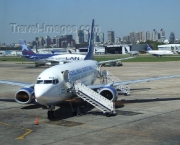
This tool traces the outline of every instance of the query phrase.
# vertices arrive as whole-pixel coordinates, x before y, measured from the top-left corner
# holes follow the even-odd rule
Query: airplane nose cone
[[[38,102],[39,103],[43,105],[47,105],[48,103],[49,96],[48,98],[49,94],[48,93],[50,89],[50,86],[42,84],[36,84],[34,87],[34,91],[36,99]]]

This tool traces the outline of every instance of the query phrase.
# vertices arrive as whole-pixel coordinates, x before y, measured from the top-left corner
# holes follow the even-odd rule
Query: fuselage
[[[65,61],[63,60],[71,61],[75,61],[84,60],[85,56],[86,55],[74,54],[36,54],[34,55],[28,55],[24,56],[25,58],[31,61],[33,61],[39,63],[45,63],[51,61],[51,62],[54,61]]]
[[[140,53],[137,51],[130,51],[126,53],[133,55],[138,55]]]
[[[147,52],[150,54],[155,55],[172,55],[174,53],[168,50],[151,50]]]
[[[59,65],[54,66],[45,70],[38,76],[37,81],[34,87],[35,96],[37,101],[41,104],[43,105],[47,105],[56,104],[63,100],[68,99],[68,98],[73,96],[73,94],[67,90],[67,89],[64,82],[64,78],[63,74],[67,69],[69,71],[68,75],[69,81],[72,85],[75,81],[79,81],[85,85],[92,85],[95,81],[97,77],[98,73],[98,65],[96,61],[90,60],[83,61],[85,60],[81,61],[75,62]]]

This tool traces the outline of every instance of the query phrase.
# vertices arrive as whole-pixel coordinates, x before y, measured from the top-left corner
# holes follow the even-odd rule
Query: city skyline
[[[133,31],[129,32],[129,35],[126,35],[121,38],[119,37],[115,37],[115,32],[113,31],[107,31],[108,33],[107,40],[104,40],[104,33],[102,32],[97,33],[96,31],[94,34],[94,42],[96,42],[100,44],[115,44],[124,43],[128,42],[128,44],[135,44],[140,42],[144,42],[148,40],[162,42],[163,42],[166,40],[165,44],[166,43],[169,41],[170,43],[174,43],[175,39],[175,35],[172,31],[169,36],[169,37],[165,35],[165,30],[161,29],[159,32],[155,29],[153,29],[152,33],[149,31],[143,32],[145,31],[136,31],[138,32]],[[73,44],[73,47],[75,43],[78,44],[80,44],[87,43],[89,38],[89,31],[85,31],[79,30],[76,32],[75,38],[73,38],[73,35],[65,35],[53,36],[51,37],[47,35],[45,36],[36,36],[33,40],[27,41],[24,39],[27,43],[32,45],[32,46],[36,45],[41,48],[43,46],[44,48],[44,45],[51,46],[47,44],[53,44],[52,45],[56,44],[56,47],[60,47],[61,45],[61,41],[67,48],[67,45],[73,43],[71,42],[69,41],[74,41]],[[41,42],[41,38],[44,41],[41,47],[37,44],[35,44],[33,43],[40,41],[38,40],[39,38]],[[11,46],[18,44],[18,42],[16,43],[11,43]],[[46,42],[47,37],[49,40]],[[0,44],[4,44],[5,43],[1,43],[0,41]],[[179,43],[179,39],[177,39],[178,41]],[[57,40],[60,39],[62,40]],[[173,37],[172,35],[173,33]],[[51,39],[51,43],[50,42]]]
[[[115,37],[120,37],[121,39],[125,36],[129,35],[130,31],[145,31],[143,32],[149,31],[151,34],[154,28],[159,32],[162,27],[166,32],[166,39],[169,39],[170,34],[172,31],[175,35],[175,38],[180,39],[180,31],[179,26],[180,20],[178,20],[178,8],[180,1],[176,0],[161,0],[157,1],[153,0],[152,1],[130,0],[128,2],[124,0],[104,1],[101,3],[94,0],[84,0],[75,1],[71,0],[63,1],[48,1],[42,2],[33,0],[31,1],[15,0],[17,1],[9,0],[0,0],[0,17],[1,21],[0,28],[0,42],[8,44],[17,43],[19,39],[24,39],[28,42],[34,40],[35,37],[44,36],[42,37],[48,36],[53,37],[58,35],[59,36],[64,34],[58,33],[45,33],[40,30],[38,31],[34,29],[38,24],[41,30],[43,25],[51,26],[55,27],[56,25],[60,29],[66,28],[67,33],[63,35],[73,35],[74,40],[75,38],[75,26],[78,30],[82,25],[85,28],[91,24],[92,19],[95,19],[95,24],[100,28],[100,32],[104,32],[105,42],[108,38],[108,31],[115,31]],[[22,26],[26,26],[27,30],[23,31],[17,33],[17,25]],[[74,33],[69,33],[70,31]]]

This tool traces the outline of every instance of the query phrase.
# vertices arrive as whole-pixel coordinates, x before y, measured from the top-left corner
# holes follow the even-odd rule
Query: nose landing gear
[[[54,105],[50,105],[48,109],[47,115],[48,119],[50,119],[54,118],[54,114],[55,106]]]

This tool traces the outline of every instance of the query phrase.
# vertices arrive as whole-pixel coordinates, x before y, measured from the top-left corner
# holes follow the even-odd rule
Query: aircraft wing
[[[135,57],[128,57],[126,58],[114,59],[115,60],[102,61],[98,62],[99,66],[100,65],[111,62],[115,62],[123,60],[131,59]]]
[[[26,83],[25,83],[14,81],[0,80],[0,83],[5,84],[13,85],[18,86],[25,87],[29,87],[34,86],[34,84]]]
[[[112,86],[116,87],[114,86],[124,85],[135,84],[133,83],[148,82],[157,80],[166,79],[180,77],[180,74],[177,75],[167,76],[158,77],[150,78],[148,78],[135,80],[123,81],[119,82],[115,82],[108,84],[99,84],[95,85],[97,84],[91,85],[86,86],[90,88],[92,89],[95,89],[102,88],[106,86]]]

